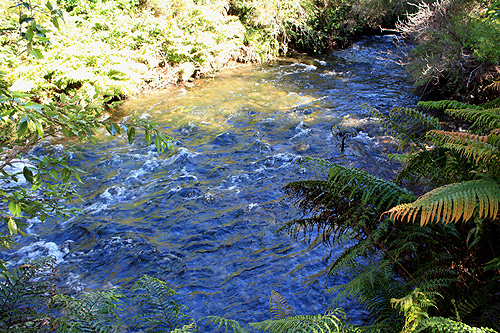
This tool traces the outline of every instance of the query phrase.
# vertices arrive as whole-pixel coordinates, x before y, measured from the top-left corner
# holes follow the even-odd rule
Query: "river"
[[[347,282],[347,277],[340,275],[315,277],[340,250],[327,248],[320,244],[310,245],[275,231],[286,221],[298,216],[292,202],[282,192],[282,187],[291,181],[325,176],[301,163],[303,156],[321,157],[334,162],[361,168],[388,179],[394,177],[397,166],[386,160],[386,153],[395,151],[395,142],[381,134],[376,122],[361,105],[366,103],[384,112],[395,106],[414,106],[417,100],[406,75],[400,67],[388,60],[388,51],[397,52],[393,44],[394,36],[378,36],[362,39],[348,49],[316,57],[302,56],[281,59],[271,64],[246,66],[220,72],[214,79],[197,80],[191,87],[178,87],[128,101],[123,106],[124,113],[133,113],[158,124],[161,130],[176,139],[176,151],[160,154],[140,137],[130,146],[124,137],[115,138],[104,135],[97,145],[80,145],[71,162],[85,171],[79,191],[83,199],[74,204],[87,214],[64,221],[30,221],[29,236],[22,238],[18,249],[5,256],[13,264],[48,253],[56,256],[62,273],[61,288],[72,293],[119,286],[127,290],[143,273],[164,280],[180,294],[179,300],[190,308],[185,312],[196,319],[212,314],[238,320],[244,323],[269,319],[269,297],[272,290],[278,291],[294,308],[294,314],[321,314],[328,306],[333,296],[324,292],[325,288]],[[367,318],[366,311],[353,301],[343,303],[353,323],[361,323]],[[342,152],[338,134],[341,130],[352,132]],[[57,153],[58,146],[41,146],[34,154]]]

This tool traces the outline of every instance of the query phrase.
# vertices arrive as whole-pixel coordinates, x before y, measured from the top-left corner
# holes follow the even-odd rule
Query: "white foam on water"
[[[198,181],[198,178],[194,175],[193,175],[188,172],[187,171],[185,167],[182,167],[180,171],[182,173],[177,177],[180,179],[192,178],[193,179],[196,181]]]
[[[269,170],[276,170],[291,167],[301,156],[290,153],[279,153],[274,155],[266,157],[263,161],[255,162],[251,164],[263,164],[255,170],[256,173],[260,173],[265,172]]]
[[[55,257],[56,261],[58,264],[63,262],[65,254],[59,248],[57,244],[50,242],[39,241],[24,247],[15,252],[22,258],[18,261],[13,263],[11,262],[9,263],[15,266],[19,266],[28,260],[32,260],[37,259],[43,257]]]
[[[172,157],[166,159],[164,163],[164,164],[169,165],[175,163],[178,159],[183,158],[192,158],[196,156],[200,155],[200,153],[194,152],[184,147],[180,147],[177,151]]]
[[[248,206],[248,211],[251,212],[254,208],[258,208],[259,206],[259,204],[255,203],[250,203]]]
[[[289,140],[293,140],[299,137],[309,134],[312,130],[309,128],[302,122],[301,122],[296,126],[295,130],[300,131],[295,135]]]
[[[379,145],[379,144],[375,139],[371,137],[366,133],[364,133],[365,132],[361,131],[351,139],[365,145]]]
[[[300,69],[304,69],[300,72],[306,72],[313,71],[317,69],[317,66],[304,64],[302,63],[295,63],[290,66],[295,67],[299,67]]]
[[[86,213],[91,214],[95,214],[99,213],[108,209],[108,205],[100,202],[97,202],[83,209]]]
[[[141,176],[145,175],[146,173],[146,171],[144,169],[140,168],[141,169],[133,170],[130,174],[126,179],[127,180],[134,178],[137,179]]]
[[[127,193],[127,189],[125,187],[117,185],[113,185],[105,190],[102,194],[99,195],[100,198],[108,202],[119,202],[124,198],[126,193]]]
[[[76,274],[72,272],[69,272],[66,276],[67,280],[66,281],[69,287],[73,290],[77,292],[79,292],[83,291],[86,287],[86,285],[81,281],[80,276],[79,274]]]

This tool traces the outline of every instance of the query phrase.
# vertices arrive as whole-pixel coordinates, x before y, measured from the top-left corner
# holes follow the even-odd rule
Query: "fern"
[[[323,315],[302,315],[276,320],[270,320],[248,324],[253,328],[257,329],[258,331],[280,333],[306,332],[317,333],[322,332],[355,333],[362,332],[360,328],[351,325],[345,324],[345,313],[340,309],[336,309]]]
[[[428,310],[429,307],[435,307],[435,302],[425,294],[423,293],[417,288],[407,295],[402,298],[398,299],[391,299],[391,304],[396,308],[403,312],[405,317],[405,324],[403,328],[402,333],[413,332],[423,319],[429,319]]]
[[[197,331],[197,327],[196,323],[190,323],[192,324],[187,324],[179,328],[177,328],[171,331],[170,333],[193,333]]]
[[[372,108],[370,110],[371,114],[378,118],[381,126],[388,134],[396,138],[399,142],[400,147],[404,147],[411,143],[417,146],[421,150],[425,150],[425,146],[419,136],[423,135],[428,130],[434,129],[439,130],[441,127],[438,119],[414,109],[404,108],[394,108],[386,115]]]
[[[30,331],[37,332],[39,327],[46,325],[51,325],[51,318],[39,312],[44,308],[55,293],[55,287],[54,280],[56,277],[55,258],[49,258],[39,259],[20,266],[10,271],[0,271],[0,329],[4,332],[18,330],[26,332]]]
[[[500,186],[494,181],[483,179],[447,185],[433,190],[425,194],[412,203],[398,205],[384,213],[388,213],[390,217],[397,220],[401,220],[405,219],[411,222],[415,222],[420,214],[420,225],[423,226],[432,221],[445,223],[462,221],[467,222],[473,217],[474,212],[477,212],[476,205],[479,202],[478,218],[496,218],[498,212],[500,201]]]
[[[489,109],[485,110],[469,109],[449,109],[444,112],[450,115],[467,121],[473,124],[469,129],[469,131],[483,133],[483,134],[488,133],[492,130],[500,128],[500,109]]]
[[[436,333],[499,333],[491,328],[482,328],[472,327],[466,324],[452,320],[447,318],[439,317],[432,317],[421,322],[420,326],[413,332],[417,333],[422,331]]]
[[[181,327],[188,321],[192,321],[180,311],[186,306],[172,298],[178,294],[163,281],[144,274],[133,286],[131,291],[139,294],[134,297],[135,300],[139,300],[139,314],[134,317],[135,327],[148,331],[161,332],[169,332],[174,329]]]
[[[435,144],[447,149],[454,151],[470,160],[479,169],[489,169],[494,175],[500,170],[500,153],[498,149],[498,136],[496,131],[486,136],[473,134],[465,132],[430,131],[427,135]]]
[[[235,333],[247,333],[249,332],[244,329],[243,329],[237,321],[217,316],[209,316],[205,318],[208,319],[213,326],[217,326],[217,330],[224,326],[225,330],[227,333],[229,328],[231,330]]]
[[[67,295],[61,294],[54,296],[54,301],[65,313],[57,322],[61,325],[60,330],[64,332],[84,332],[101,333],[118,332],[122,322],[115,312],[121,304],[120,298],[124,296],[114,288],[113,290],[92,292],[84,295],[77,299]]]
[[[270,304],[271,319],[274,320],[290,317],[293,311],[293,307],[276,291],[272,290],[269,302]]]
[[[459,102],[454,100],[441,100],[439,101],[421,101],[417,103],[417,106],[425,110],[429,110],[444,111],[448,109],[468,109],[472,108],[477,109],[482,109],[482,107]]]
[[[333,302],[337,304],[341,299],[354,298],[362,304],[369,311],[374,322],[383,326],[387,329],[395,331],[402,326],[402,317],[398,313],[391,305],[390,300],[394,298],[398,298],[403,296],[402,289],[402,283],[393,277],[393,273],[394,263],[390,260],[383,259],[369,265],[352,265],[347,272],[351,272],[351,279],[348,283],[326,290],[331,293],[338,293]]]

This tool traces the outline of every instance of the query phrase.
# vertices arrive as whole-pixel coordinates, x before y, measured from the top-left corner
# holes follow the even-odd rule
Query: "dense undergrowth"
[[[440,0],[431,4],[421,3],[417,12],[409,15],[408,19],[399,23],[397,30],[408,40],[414,43],[415,47],[403,62],[407,67],[422,95],[426,95],[431,98],[452,98],[465,102],[478,104],[497,99],[500,95],[500,51],[498,47],[500,40],[500,20],[494,19],[491,15],[494,11],[490,1],[454,0]]]
[[[145,90],[163,88],[173,83],[214,72],[233,62],[259,62],[271,60],[292,50],[311,52],[322,52],[332,47],[347,45],[354,35],[369,31],[380,31],[379,26],[393,27],[398,18],[414,7],[405,1],[362,0],[341,0],[321,1],[313,0],[273,1],[251,0],[93,0],[59,0],[48,8],[43,0],[34,0],[27,2],[5,1],[0,4],[0,20],[2,27],[0,34],[0,69],[13,90],[37,94],[40,101],[52,100],[57,92],[79,96],[90,103],[130,96]],[[36,58],[31,57],[18,42],[20,36],[28,31],[34,35],[32,42]],[[55,14],[59,17],[57,28],[51,25]],[[36,16],[36,25],[30,30],[31,18]]]

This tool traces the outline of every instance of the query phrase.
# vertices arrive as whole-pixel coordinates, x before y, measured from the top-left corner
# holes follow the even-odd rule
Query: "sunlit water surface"
[[[19,239],[23,247],[5,256],[13,263],[45,254],[56,255],[62,275],[61,286],[75,292],[120,286],[127,290],[138,277],[147,274],[165,281],[180,293],[179,300],[190,308],[186,313],[195,318],[213,314],[239,320],[243,323],[270,319],[268,302],[271,290],[277,290],[294,308],[294,314],[314,314],[324,312],[334,295],[324,293],[324,289],[347,281],[344,275],[314,277],[342,249],[329,249],[320,244],[311,246],[276,231],[286,221],[299,216],[289,198],[285,197],[282,188],[287,182],[325,176],[300,163],[304,156],[321,157],[334,162],[361,168],[386,178],[393,177],[396,167],[384,157],[395,149],[392,140],[381,135],[377,125],[362,105],[366,103],[382,111],[387,111],[394,106],[412,106],[416,101],[403,70],[391,62],[383,59],[387,50],[394,51],[393,36],[366,38],[350,48],[316,58],[306,57],[283,59],[270,65],[241,67],[219,73],[215,79],[196,81],[192,87],[180,87],[129,101],[124,106],[125,111],[158,123],[162,131],[176,139],[177,151],[159,154],[153,146],[146,146],[140,136],[131,146],[123,136],[117,139],[104,136],[98,145],[81,146],[81,156],[74,155],[73,163],[87,172],[80,187],[83,200],[76,204],[87,214],[65,221],[40,223],[35,220],[29,230],[30,236]],[[365,311],[353,302],[344,304],[353,322],[360,323],[367,318]],[[339,132],[351,132],[345,151],[341,153]],[[57,152],[57,147],[44,146],[37,149],[34,154]]]

